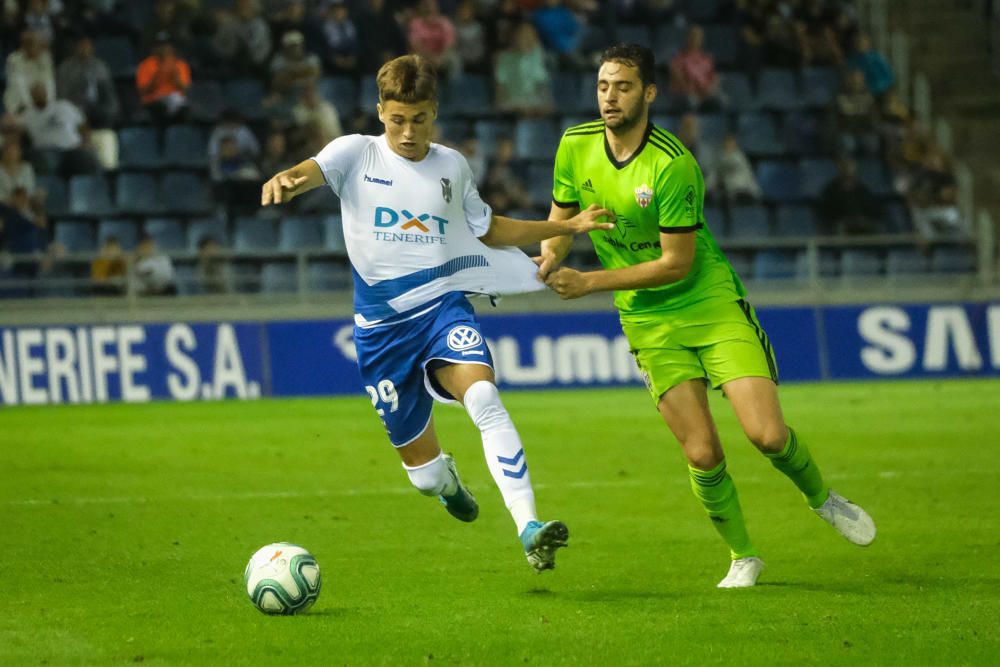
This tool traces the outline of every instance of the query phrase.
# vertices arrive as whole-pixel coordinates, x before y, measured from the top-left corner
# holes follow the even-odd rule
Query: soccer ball
[[[277,615],[290,615],[302,612],[309,608],[319,596],[321,585],[320,569],[314,557],[305,549],[296,545],[282,542],[267,545],[255,552],[246,567],[244,576],[247,593],[252,603],[263,613]]]

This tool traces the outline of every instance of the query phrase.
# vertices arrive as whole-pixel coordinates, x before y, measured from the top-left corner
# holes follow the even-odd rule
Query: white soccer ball
[[[296,545],[282,542],[267,545],[255,552],[247,565],[244,576],[247,594],[255,606],[265,614],[288,615],[300,613],[309,608],[319,596],[321,585],[320,569],[314,557],[305,549]]]

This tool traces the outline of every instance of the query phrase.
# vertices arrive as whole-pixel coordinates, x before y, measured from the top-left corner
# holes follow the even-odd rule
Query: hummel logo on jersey
[[[366,173],[364,176],[364,181],[367,182],[391,187],[393,185],[393,181],[379,178],[375,177],[369,177]]]
[[[581,188],[584,191],[592,193],[595,193],[592,183],[591,179],[588,178],[582,185]]]

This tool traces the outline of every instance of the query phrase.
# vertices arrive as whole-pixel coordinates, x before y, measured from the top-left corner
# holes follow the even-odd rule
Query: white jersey
[[[355,320],[359,326],[370,327],[432,303],[447,292],[459,292],[498,295],[540,290],[545,286],[536,277],[537,268],[526,254],[515,248],[490,248],[478,240],[490,227],[492,211],[480,198],[470,167],[458,151],[433,143],[424,159],[414,162],[391,151],[385,136],[349,135],[333,140],[314,157],[328,185],[340,198],[346,248],[353,268]]]

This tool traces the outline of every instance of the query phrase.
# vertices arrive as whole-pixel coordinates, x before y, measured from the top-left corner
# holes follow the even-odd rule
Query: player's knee
[[[510,424],[510,418],[501,400],[498,389],[493,383],[483,380],[472,384],[463,397],[463,402],[468,413],[474,423],[480,431],[487,431]]]
[[[438,455],[434,460],[418,466],[404,466],[411,483],[422,495],[433,496],[441,495],[447,486],[450,478],[450,472],[442,455]]]
[[[784,423],[762,424],[752,429],[747,430],[746,435],[755,447],[762,452],[767,453],[779,452],[783,449],[788,438],[788,430]]]
[[[709,437],[703,437],[701,438],[688,438],[682,444],[683,449],[689,465],[700,470],[710,470],[716,467],[723,459],[724,455],[721,448],[721,445]]]

